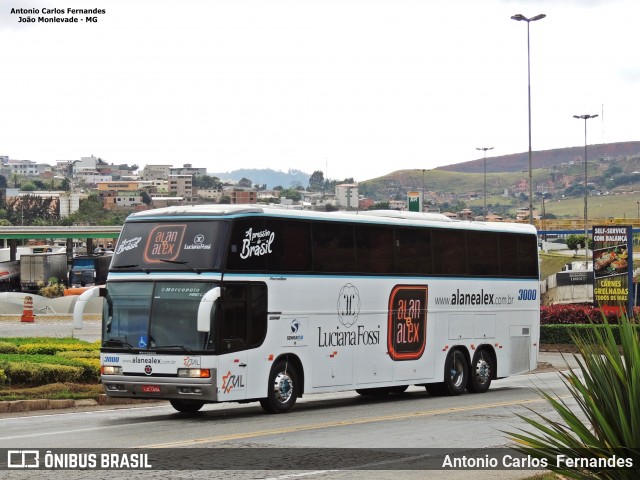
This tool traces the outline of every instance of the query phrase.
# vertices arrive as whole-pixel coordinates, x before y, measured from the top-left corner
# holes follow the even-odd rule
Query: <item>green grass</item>
[[[541,264],[540,265],[540,278],[545,279],[551,275],[563,270],[561,269],[568,263],[572,262],[575,259],[571,256],[559,254],[547,253],[540,253]]]
[[[45,399],[97,399],[100,395],[104,393],[102,385],[98,384],[93,384],[89,385],[85,384],[65,383],[55,383],[29,388],[16,388],[0,389],[0,401],[30,400]]]

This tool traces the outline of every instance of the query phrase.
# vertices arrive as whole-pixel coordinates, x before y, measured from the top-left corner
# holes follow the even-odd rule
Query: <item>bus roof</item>
[[[391,210],[381,210],[322,212],[303,210],[297,210],[276,206],[250,205],[232,205],[206,204],[208,205],[173,206],[136,212],[128,217],[126,221],[136,221],[161,220],[173,217],[190,217],[194,218],[219,217],[233,217],[257,215],[262,215],[271,217],[290,218],[327,221],[349,221],[361,223],[369,223],[395,225],[444,227],[458,229],[462,229],[537,234],[534,225],[503,222],[490,222],[454,220],[442,214],[426,213]]]

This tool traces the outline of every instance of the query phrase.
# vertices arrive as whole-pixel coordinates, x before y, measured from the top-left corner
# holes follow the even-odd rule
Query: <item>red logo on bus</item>
[[[171,261],[176,260],[180,252],[180,249],[187,225],[171,225],[160,225],[153,228],[149,234],[144,254],[144,259],[146,263],[158,263],[164,261]]]
[[[428,286],[398,285],[392,290],[389,301],[388,320],[388,330],[387,339],[389,355],[394,360],[412,360],[419,359],[425,350],[426,340]]]

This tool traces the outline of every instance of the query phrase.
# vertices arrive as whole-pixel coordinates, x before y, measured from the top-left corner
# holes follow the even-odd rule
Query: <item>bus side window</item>
[[[394,264],[393,231],[391,227],[378,226],[358,225],[356,228],[356,270],[361,273],[394,273]]]
[[[273,241],[270,252],[267,256],[268,270],[274,272],[303,272],[308,273],[311,269],[311,254],[310,223],[305,221],[286,220],[276,219],[267,219],[265,229],[273,233]]]
[[[396,272],[400,274],[418,274],[423,275],[433,273],[433,267],[431,237],[431,233],[428,229],[420,228],[397,228],[395,232],[395,248]]]
[[[466,234],[468,272],[470,275],[483,276],[497,276],[500,274],[498,234],[493,232],[469,231]]]
[[[313,253],[314,271],[324,273],[346,273],[355,271],[355,251],[353,225],[348,224],[325,222],[318,222],[313,225],[312,231],[313,237]]]
[[[266,271],[266,253],[265,246],[269,239],[268,232],[265,231],[264,223],[264,219],[260,218],[249,218],[245,219],[239,219],[234,221],[230,239],[229,249],[227,257],[227,269],[235,271]]]
[[[460,276],[461,275],[467,275],[465,231],[461,230],[432,229],[433,236],[434,268],[436,274]]]
[[[267,286],[263,283],[227,283],[223,291],[223,296],[220,303],[221,324],[220,333],[221,338],[219,347],[222,352],[232,351],[255,347],[262,343],[266,334],[267,316]]]

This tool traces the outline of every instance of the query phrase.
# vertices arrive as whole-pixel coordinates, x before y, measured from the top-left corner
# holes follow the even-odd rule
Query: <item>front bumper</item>
[[[218,402],[215,371],[212,371],[212,377],[207,379],[174,377],[155,377],[120,375],[102,375],[101,379],[106,395],[110,397],[169,400],[191,400],[207,402]]]

